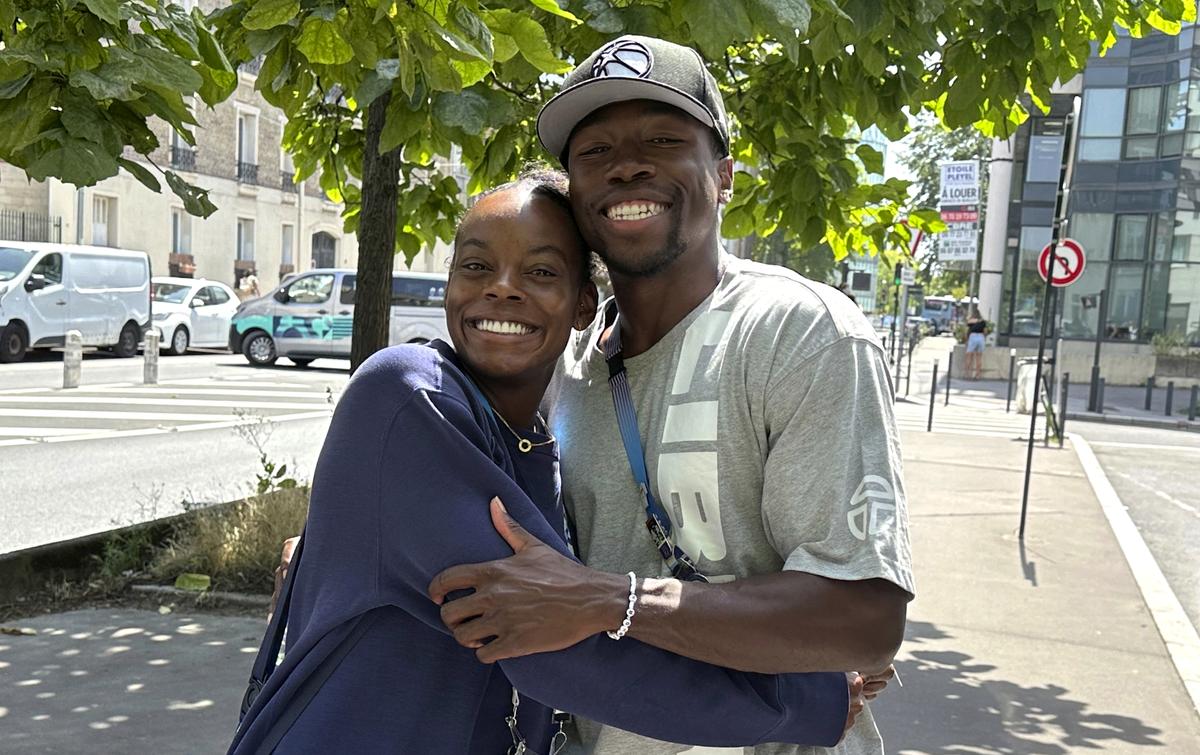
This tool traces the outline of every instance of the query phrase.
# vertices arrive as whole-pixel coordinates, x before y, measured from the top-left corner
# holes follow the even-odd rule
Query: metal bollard
[[[912,349],[910,344],[909,359],[907,365],[905,383],[905,397],[907,398],[911,384],[912,356]]]
[[[1197,402],[1200,397],[1200,385],[1193,385],[1191,389],[1188,413],[1188,421],[1194,421],[1196,417],[1197,407]]]
[[[1062,380],[1060,395],[1059,420],[1059,434],[1058,443],[1060,448],[1063,447],[1065,432],[1065,425],[1067,420],[1067,416],[1069,385],[1069,373],[1064,373]]]
[[[1152,407],[1153,391],[1155,386],[1154,383],[1155,381],[1153,376],[1147,377],[1146,386],[1146,392],[1144,406],[1145,411],[1150,411]]]
[[[1173,405],[1174,383],[1173,381],[1169,381],[1167,385],[1166,401],[1165,406],[1165,416],[1171,416],[1173,411]]]
[[[929,411],[927,427],[927,432],[931,432],[937,389],[938,371],[939,365],[937,360],[935,360],[933,366],[932,381],[931,385]]]
[[[152,328],[146,333],[143,352],[144,366],[144,384],[149,385],[158,384],[159,334],[156,329]]]
[[[946,375],[947,382],[945,390],[945,398],[944,405],[948,405],[950,396],[953,361],[953,352],[950,352],[948,359],[948,363]]]
[[[69,330],[65,335],[63,358],[63,389],[69,389],[78,388],[81,376],[82,350],[82,333],[77,330]]]
[[[1098,380],[1098,386],[1096,406],[1096,412],[1100,414],[1104,414],[1104,396],[1106,383],[1106,379],[1101,376]]]
[[[1006,413],[1010,412],[1015,367],[1016,357],[1016,348],[1010,349],[1010,362],[1006,398]]]

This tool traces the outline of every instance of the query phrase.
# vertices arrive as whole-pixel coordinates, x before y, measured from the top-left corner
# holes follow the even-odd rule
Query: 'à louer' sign
[[[943,206],[957,206],[978,204],[980,200],[979,175],[979,160],[974,160],[944,162],[940,164],[941,180],[940,199],[939,204]]]

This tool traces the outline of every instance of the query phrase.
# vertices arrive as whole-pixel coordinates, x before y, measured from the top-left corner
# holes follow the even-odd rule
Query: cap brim
[[[589,79],[559,93],[545,105],[538,116],[537,133],[542,145],[552,155],[560,161],[570,135],[576,126],[591,113],[609,104],[634,100],[653,100],[673,106],[687,113],[709,128],[719,130],[711,112],[693,97],[668,85],[647,79],[614,77]]]

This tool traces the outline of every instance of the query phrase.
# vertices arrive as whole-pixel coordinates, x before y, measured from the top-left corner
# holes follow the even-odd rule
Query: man
[[[899,450],[886,360],[873,330],[851,301],[835,290],[778,268],[738,260],[722,251],[719,234],[720,205],[730,200],[733,182],[727,119],[716,84],[695,51],[656,39],[626,36],[602,47],[565,79],[561,92],[544,107],[537,126],[542,144],[568,169],[572,204],[581,232],[608,265],[615,296],[590,328],[570,345],[550,393],[552,430],[561,443],[565,500],[574,517],[579,555],[591,569],[570,562],[505,520],[497,526],[517,552],[511,559],[449,569],[433,581],[430,594],[437,600],[454,589],[473,588],[476,594],[443,604],[443,621],[486,662],[564,647],[624,622],[628,637],[698,660],[748,671],[856,670],[868,674],[887,670],[903,636],[906,606],[913,593]],[[687,749],[579,720],[577,747],[606,755],[677,753]],[[609,384],[618,337],[643,450],[624,446]],[[649,492],[662,504],[672,534],[663,555],[649,534],[643,497],[631,466],[643,452]],[[881,740],[869,713],[863,714],[836,751],[881,754]],[[688,561],[712,583],[670,578]],[[766,744],[755,753],[799,753],[807,749]],[[643,577],[631,602],[626,570]],[[663,699],[663,716],[687,700]]]

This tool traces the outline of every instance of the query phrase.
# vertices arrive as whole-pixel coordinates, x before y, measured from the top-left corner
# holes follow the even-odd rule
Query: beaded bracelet
[[[632,571],[627,574],[630,581],[630,588],[628,604],[625,614],[625,618],[619,628],[615,631],[607,631],[607,636],[614,640],[619,640],[623,638],[630,628],[635,612],[635,605],[637,600],[636,583],[636,574]]]

